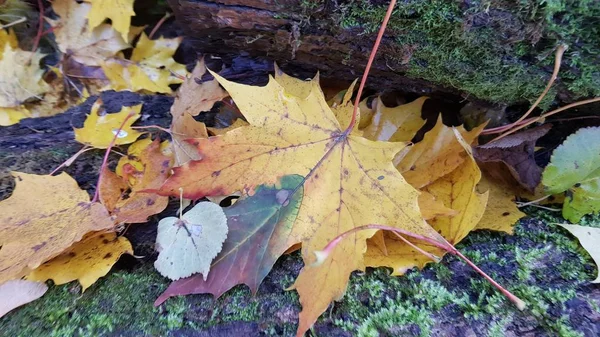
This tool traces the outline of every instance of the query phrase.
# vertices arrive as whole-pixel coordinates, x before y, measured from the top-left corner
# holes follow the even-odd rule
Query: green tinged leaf
[[[279,183],[275,186],[259,185],[252,196],[239,200],[233,205],[224,209],[228,219],[229,233],[221,252],[213,262],[209,276],[206,280],[197,275],[173,282],[163,294],[156,300],[155,305],[159,305],[170,297],[180,295],[210,293],[217,297],[238,284],[247,284],[254,294],[257,290],[259,285],[269,272],[275,262],[294,242],[289,239],[293,224],[297,216],[303,197],[302,182],[304,177],[297,175],[289,175],[281,178]],[[297,187],[301,190],[292,193]]]
[[[597,266],[600,266],[600,228],[595,228],[584,226],[564,224],[558,224],[562,227],[566,229],[573,235],[577,237],[583,247],[591,256],[595,262]],[[600,283],[600,274],[598,274],[595,280],[592,281],[592,283]]]
[[[567,197],[563,206],[563,217],[572,222],[577,222],[586,214],[600,211],[600,127],[582,128],[566,139],[553,153],[550,163],[543,172],[542,182],[550,194],[557,194],[566,191]]]
[[[174,280],[190,276],[200,272],[205,280],[208,276],[212,260],[221,251],[223,243],[227,237],[228,230],[227,225],[227,219],[221,207],[211,202],[200,202],[179,219],[175,217],[164,218],[159,222],[156,245],[159,252],[158,258],[155,262],[155,268],[164,276]]]

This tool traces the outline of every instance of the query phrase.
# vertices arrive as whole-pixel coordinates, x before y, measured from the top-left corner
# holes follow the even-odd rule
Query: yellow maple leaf
[[[104,60],[115,55],[120,51],[129,47],[121,35],[109,24],[102,24],[92,29],[89,27],[87,17],[92,7],[89,3],[69,0],[56,0],[52,2],[53,11],[61,18],[57,20],[46,19],[51,24],[59,48],[62,53],[72,58],[79,63],[90,66],[100,66]]]
[[[120,112],[110,114],[100,109],[102,102],[99,98],[93,105],[90,113],[87,117],[82,128],[74,128],[75,140],[81,143],[97,148],[103,149],[108,147],[116,134],[115,145],[129,144],[135,141],[141,134],[141,133],[131,128],[132,124],[139,118],[142,104],[130,107],[123,107]],[[120,125],[124,126],[119,130]],[[131,114],[131,117],[127,117]]]
[[[477,187],[480,192],[489,191],[489,199],[483,216],[477,225],[476,229],[487,229],[505,232],[509,234],[513,233],[515,223],[521,218],[525,216],[519,209],[515,203],[515,194],[508,186],[503,186],[484,175],[483,176]]]
[[[410,103],[391,108],[385,106],[379,96],[375,104],[376,108],[374,113],[371,118],[371,122],[364,130],[364,137],[368,139],[397,142],[407,142],[411,140],[419,129],[427,122],[421,118],[421,114],[422,106],[428,97],[422,97]]]
[[[104,22],[106,18],[110,18],[113,28],[120,33],[124,41],[128,41],[128,34],[130,26],[131,17],[136,15],[135,14],[133,7],[134,0],[86,0],[86,2],[91,3],[91,9],[86,16],[91,30],[100,25]]]
[[[463,146],[457,140],[451,127],[448,127],[443,124],[440,116],[434,128],[425,134],[424,138],[421,142],[414,144],[403,156],[399,156],[393,161],[397,164],[396,166],[406,180],[414,187],[419,189],[431,183],[441,177],[451,172],[459,166],[465,159]],[[465,140],[467,144],[471,144],[478,136],[486,125],[482,125],[467,132],[462,126],[456,128]]]
[[[10,107],[5,108],[0,106],[0,126],[7,126],[12,125],[17,123],[24,118],[31,117],[30,112],[26,108],[21,106],[21,107],[12,108]]]
[[[297,334],[301,337],[334,299],[338,299],[343,295],[351,272],[364,269],[363,255],[366,249],[366,239],[376,233],[373,229],[350,234],[348,239],[342,241],[323,264],[317,267],[310,265],[316,260],[314,252],[323,248],[330,240],[349,229],[368,224],[384,224],[439,241],[443,246],[448,244],[422,218],[417,204],[418,192],[405,182],[391,162],[393,158],[405,145],[400,143],[370,141],[342,129],[319,87],[314,85],[306,98],[299,98],[286,91],[284,87],[272,78],[265,87],[254,87],[230,82],[213,73],[221,85],[227,90],[251,125],[233,130],[221,136],[195,140],[203,158],[199,161],[193,161],[174,169],[174,174],[161,189],[161,194],[178,196],[182,187],[184,197],[193,199],[214,195],[227,195],[241,190],[247,191],[261,184],[275,184],[282,175],[298,174],[306,178],[301,181],[304,193],[298,215],[290,234],[276,240],[284,240],[289,247],[301,241],[304,260],[306,264],[292,287],[298,291],[303,308]]]
[[[432,195],[446,206],[459,212],[452,216],[439,216],[428,221],[432,227],[438,231],[450,244],[455,244],[461,241],[470,231],[474,230],[484,213],[488,198],[487,192],[481,194],[477,192],[476,187],[481,178],[481,172],[472,156],[470,146],[461,138],[458,143],[463,149],[461,156],[466,157],[455,170],[426,186],[424,190]],[[375,267],[384,266],[393,267],[393,275],[401,275],[411,268],[416,267],[422,268],[426,263],[433,262],[430,258],[422,254],[403,241],[395,238],[393,234],[386,234],[386,241],[387,255],[383,255],[376,246],[369,247],[365,257],[366,265]],[[427,252],[439,256],[443,256],[446,252],[434,246],[408,239]],[[453,134],[458,135],[459,130],[454,130]]]
[[[225,134],[226,133],[230,131],[244,126],[248,126],[250,124],[242,119],[236,119],[234,123],[227,127],[223,128],[207,127],[207,129],[211,134],[216,136]]]
[[[2,29],[0,29],[0,50],[4,50],[5,45],[9,45],[11,49],[17,49],[18,47],[18,41],[16,35],[12,29],[8,30]],[[0,61],[3,57],[3,54],[0,54]]]
[[[83,291],[109,272],[112,267],[123,254],[133,254],[133,250],[130,242],[124,237],[117,237],[116,233],[108,232],[92,232],[84,236],[82,240],[76,243],[60,255],[44,263],[36,269],[31,272],[25,279],[44,282],[51,278],[57,286],[63,284],[76,280],[81,284]]]
[[[170,93],[171,89],[168,85],[184,82],[181,78],[185,76],[186,72],[185,65],[175,62],[173,56],[182,39],[182,38],[167,39],[162,37],[156,40],[150,40],[143,32],[133,52],[130,60],[112,58],[107,60],[101,64],[105,74],[110,82],[110,87],[115,90],[129,90],[133,91],[146,90],[153,92],[164,93]]]
[[[39,66],[39,62],[44,55],[12,48],[10,44],[5,44],[2,48],[3,52],[3,56],[0,62],[0,107],[18,107],[27,100],[34,97],[39,98],[39,96],[49,90],[49,86],[43,81],[42,77],[44,72]]]
[[[87,192],[79,188],[76,181],[65,173],[55,176],[47,176],[13,172],[16,182],[15,190],[9,198],[0,202],[0,269],[0,283],[8,280],[22,277],[46,261],[56,256],[79,240],[88,232],[109,229],[113,228],[113,222],[104,206],[98,203],[91,203]]]

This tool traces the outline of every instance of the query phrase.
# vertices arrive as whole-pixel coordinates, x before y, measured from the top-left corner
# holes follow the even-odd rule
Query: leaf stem
[[[113,146],[114,146],[119,134],[125,125],[128,120],[135,115],[135,112],[130,112],[123,121],[115,133],[114,136],[106,150],[101,167],[100,168],[98,180],[96,187],[95,193],[91,203],[97,202],[99,197],[99,188],[103,175],[104,169],[107,165],[108,157],[110,153]]]
[[[359,226],[340,234],[333,239],[320,251],[315,251],[316,260],[311,266],[317,266],[323,263],[333,250],[345,237],[358,231],[370,229],[378,229],[391,231],[397,234],[400,234],[412,237],[416,239],[424,241],[457,256],[461,259],[487,280],[511,301],[522,311],[526,306],[525,302],[520,299],[501,286],[466,257],[452,245],[446,241],[445,243],[417,234],[413,233],[397,228],[383,225],[369,224],[370,225]],[[426,253],[425,255],[429,257]]]
[[[43,0],[37,0],[39,11],[38,30],[34,40],[31,52],[35,52],[38,47],[40,41],[43,34],[44,22],[44,9]]]
[[[364,89],[369,72],[375,57],[390,18],[396,3],[396,0],[391,0],[381,26],[379,30],[378,35],[370,54],[367,65],[362,77],[354,104],[354,107],[351,121],[344,134],[348,135],[352,131],[356,124],[356,122],[361,96]]]
[[[149,33],[148,38],[151,39],[160,27],[167,19],[171,17],[172,14],[170,12],[166,12],[165,14],[157,23],[153,28],[151,32]]]

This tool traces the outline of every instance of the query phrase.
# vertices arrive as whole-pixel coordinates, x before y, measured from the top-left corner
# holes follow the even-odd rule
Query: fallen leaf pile
[[[302,307],[296,336],[303,336],[333,301],[343,297],[351,273],[369,266],[392,268],[394,276],[439,260],[472,231],[482,229],[512,233],[514,224],[524,215],[515,204],[516,196],[564,195],[563,217],[577,223],[584,215],[600,211],[600,127],[580,129],[554,151],[549,165],[543,170],[535,161],[536,142],[551,129],[546,124],[484,144],[478,143],[486,123],[472,128],[444,126],[441,116],[432,124],[421,117],[427,96],[396,106],[386,106],[380,96],[361,102],[356,112],[351,100],[356,82],[327,101],[318,77],[305,81],[288,76],[278,68],[265,87],[236,84],[207,69],[202,59],[190,73],[172,58],[183,38],[151,38],[140,28],[130,26],[134,0],[51,1],[54,16],[48,18],[56,48],[57,64],[43,64],[40,51],[23,51],[12,31],[0,29],[0,126],[15,124],[24,118],[50,115],[108,89],[174,95],[169,128],[135,126],[145,117],[142,104],[122,107],[121,111],[109,114],[98,97],[80,128],[74,128],[74,139],[85,147],[68,162],[84,151],[98,149],[106,152],[93,199],[68,174],[42,175],[12,172],[17,185],[11,195],[0,203],[0,315],[43,295],[47,288],[42,282],[52,279],[56,285],[78,280],[83,291],[107,273],[122,255],[135,253],[122,232],[132,224],[156,226],[156,271],[174,281],[154,304],[159,305],[172,296],[205,293],[218,297],[240,283],[248,286],[254,294],[281,254],[301,248],[304,266],[290,289],[298,292]],[[564,224],[598,263],[598,229]],[[215,119],[228,122],[205,125],[198,116],[212,109],[217,111]],[[180,211],[165,217],[169,198],[180,198]],[[122,153],[116,167],[107,158],[116,145]],[[230,196],[240,197],[231,206],[223,207],[216,203]],[[167,140],[150,132],[151,127],[170,135]],[[336,244],[328,255],[318,255],[332,242]],[[372,226],[393,228],[385,232]]]
[[[21,50],[16,37],[11,31],[0,29],[0,88],[0,126],[15,124],[22,118],[48,116],[65,111],[69,106],[79,103],[84,99],[105,90],[124,90],[165,93],[171,93],[170,84],[181,83],[187,72],[184,65],[175,62],[173,56],[182,38],[160,38],[152,40],[137,27],[130,27],[130,18],[135,14],[133,10],[133,0],[107,0],[80,2],[68,0],[56,0],[51,2],[56,18],[45,18],[51,27],[59,61],[57,65],[49,64],[46,69],[40,68],[41,58],[46,56],[37,51],[33,52]],[[134,47],[130,57],[124,57],[124,50]],[[110,23],[105,23],[107,18],[111,19]],[[46,73],[50,75],[42,77]]]

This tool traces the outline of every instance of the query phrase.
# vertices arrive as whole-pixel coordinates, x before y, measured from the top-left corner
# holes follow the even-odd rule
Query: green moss
[[[430,335],[433,324],[432,320],[428,313],[412,305],[400,306],[394,305],[388,308],[385,308],[368,317],[358,329],[358,336],[363,337],[379,337],[382,333],[396,336],[401,335],[426,336]],[[406,327],[406,329],[401,328]]]
[[[153,308],[152,301],[168,284],[159,274],[154,272],[150,267],[144,267],[135,273],[127,272],[118,272],[100,280],[83,294],[79,295],[80,287],[73,283],[67,285],[51,287],[47,294],[37,301],[20,309],[0,320],[0,330],[7,335],[14,336],[46,336],[101,335],[126,327],[130,331],[149,334],[157,334],[166,330],[162,323],[162,316],[169,315],[168,309],[162,312],[157,308]]]
[[[421,78],[460,90],[480,98],[503,103],[511,103],[536,100],[549,78],[549,68],[553,63],[553,48],[562,43],[572,45],[564,58],[561,80],[576,97],[600,94],[600,69],[597,58],[600,41],[597,18],[600,14],[600,3],[592,1],[561,0],[508,2],[504,1],[472,1],[468,3],[442,0],[426,1],[409,0],[400,2],[393,13],[388,29],[388,34],[395,36],[397,48],[392,47],[384,53],[392,67],[404,71],[409,77]],[[338,20],[343,29],[358,28],[365,34],[370,34],[378,30],[386,10],[386,5],[374,5],[370,0],[353,0],[340,7]],[[400,61],[408,55],[401,55],[406,48],[413,50],[407,65]],[[540,106],[546,107],[552,102],[556,92],[551,92]]]

